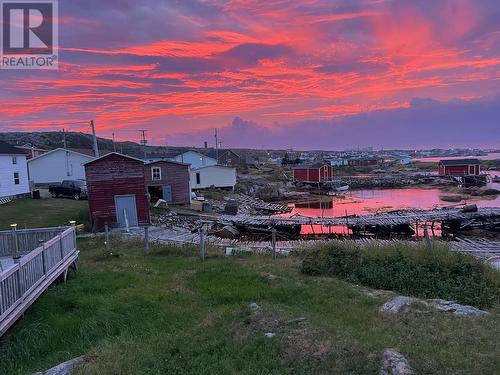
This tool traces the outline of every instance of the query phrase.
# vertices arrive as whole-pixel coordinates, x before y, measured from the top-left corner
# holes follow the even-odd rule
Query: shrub
[[[500,273],[471,256],[451,252],[444,248],[436,248],[430,251],[422,246],[410,246],[399,243],[384,247],[368,247],[363,249],[343,244],[333,243],[318,247],[306,253],[302,261],[302,272],[309,275],[315,275],[334,276],[352,282],[375,288],[393,290],[403,294],[424,298],[441,298],[479,307],[490,307],[500,300]]]

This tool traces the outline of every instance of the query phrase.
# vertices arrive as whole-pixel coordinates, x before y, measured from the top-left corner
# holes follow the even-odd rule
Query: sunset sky
[[[213,146],[213,128],[219,128],[224,147],[256,147],[341,149],[360,146],[393,148],[472,147],[500,147],[500,2],[496,0],[226,0],[189,0],[167,1],[145,0],[59,0],[60,63],[58,71],[22,70],[14,71],[0,70],[0,131],[68,130],[89,131],[88,121],[94,118],[99,136],[108,137],[114,132],[117,139],[139,141],[139,129],[147,129],[150,142],[156,144],[201,146],[205,139]]]

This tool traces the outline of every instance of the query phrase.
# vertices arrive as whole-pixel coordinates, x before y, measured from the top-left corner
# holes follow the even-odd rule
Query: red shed
[[[332,166],[325,163],[314,163],[316,164],[304,165],[298,165],[293,167],[293,178],[295,182],[319,183],[322,182],[331,181],[333,177],[333,170]]]
[[[164,199],[167,203],[182,204],[189,204],[191,201],[190,174],[190,164],[176,162],[172,161],[163,160],[149,163],[144,166],[145,174],[145,184],[152,201],[159,199]]]
[[[439,176],[459,176],[480,175],[480,160],[476,159],[456,159],[454,160],[441,160],[438,165]]]
[[[125,227],[128,221],[128,226],[150,225],[149,206],[145,187],[144,166],[144,161],[113,152],[84,164],[92,224],[94,228],[101,229],[106,222],[111,226]]]

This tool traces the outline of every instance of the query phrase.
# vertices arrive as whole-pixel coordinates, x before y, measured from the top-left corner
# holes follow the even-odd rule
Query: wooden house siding
[[[190,165],[166,161],[159,161],[157,162],[149,163],[144,166],[145,183],[146,187],[151,186],[155,186],[162,187],[166,185],[170,185],[172,189],[172,203],[179,204],[189,204],[191,200],[190,177]],[[161,180],[152,180],[152,169],[153,167],[161,169]]]
[[[333,177],[333,168],[330,166],[325,164],[325,165],[318,167],[295,167],[293,170],[293,177],[294,181],[307,182],[312,183],[316,183],[328,181],[331,181]]]
[[[106,221],[111,226],[117,225],[117,218],[115,206],[115,196],[122,195],[135,195],[138,225],[146,225],[150,224],[149,208],[145,186],[144,165],[142,161],[121,155],[113,153],[86,164],[85,169],[88,193],[88,199],[93,226],[100,229]]]

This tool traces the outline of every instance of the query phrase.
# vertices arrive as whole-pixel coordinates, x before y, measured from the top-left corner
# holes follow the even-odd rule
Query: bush
[[[500,273],[471,256],[451,252],[443,248],[437,248],[430,251],[423,247],[410,247],[401,243],[384,247],[369,247],[362,249],[352,246],[337,243],[324,245],[307,252],[302,262],[302,272],[309,275],[334,276],[352,282],[375,288],[393,290],[403,294],[423,298],[441,298],[482,308],[492,306],[500,300]]]

